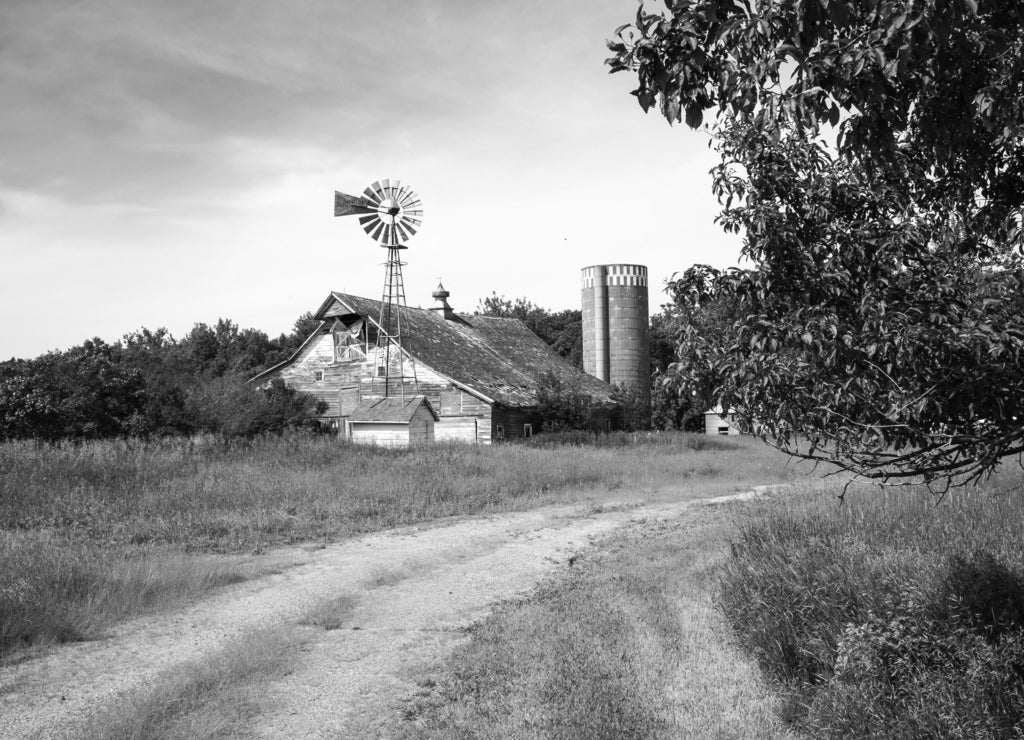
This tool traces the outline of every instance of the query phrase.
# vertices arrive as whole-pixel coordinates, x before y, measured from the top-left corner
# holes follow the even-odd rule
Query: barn
[[[562,381],[577,386],[591,398],[595,410],[593,424],[598,428],[608,428],[615,405],[612,387],[566,362],[517,319],[458,314],[448,304],[449,293],[440,285],[433,295],[437,304],[430,308],[403,308],[401,312],[402,349],[407,376],[414,367],[416,381],[386,395],[409,399],[422,396],[434,415],[433,434],[435,441],[455,440],[488,444],[498,439],[530,436],[540,430],[544,420],[538,409],[537,389],[543,374],[552,370]],[[358,423],[360,434],[367,434],[372,420],[359,420],[372,412],[370,406],[384,395],[380,379],[386,370],[375,366],[374,352],[381,306],[380,301],[333,291],[314,314],[321,324],[289,359],[261,373],[251,381],[263,385],[279,377],[289,386],[312,395],[328,407],[320,421],[351,437]]]

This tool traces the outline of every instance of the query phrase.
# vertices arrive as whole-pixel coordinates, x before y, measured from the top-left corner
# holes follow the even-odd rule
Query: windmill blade
[[[385,226],[384,222],[378,220],[373,223],[364,227],[367,233],[376,241],[380,242],[380,238]]]
[[[335,194],[335,216],[343,216],[369,213],[375,210],[364,198],[350,195],[336,191]]]
[[[378,189],[380,184],[376,182],[368,186],[364,191],[364,195],[372,204],[379,206],[383,198]]]
[[[407,210],[421,206],[422,204],[414,192],[409,191],[398,198],[397,201],[402,208]]]

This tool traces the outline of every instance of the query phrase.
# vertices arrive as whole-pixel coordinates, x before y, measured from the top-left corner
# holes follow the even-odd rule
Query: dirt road
[[[267,738],[370,737],[416,688],[410,678],[418,668],[440,660],[465,637],[464,628],[485,616],[492,604],[526,592],[554,570],[569,567],[570,558],[595,540],[626,524],[676,517],[694,502],[683,501],[638,507],[562,507],[465,519],[445,526],[384,532],[310,551],[298,548],[275,556],[300,563],[273,575],[230,587],[181,611],[127,622],[104,640],[63,646],[40,657],[0,669],[0,738],[76,737],[93,716],[146,691],[170,673],[199,660],[216,660],[218,653],[270,627],[302,631],[301,657],[287,675],[277,676],[261,687],[260,712],[246,735]],[[298,624],[322,605],[345,596],[351,605],[339,630]]]

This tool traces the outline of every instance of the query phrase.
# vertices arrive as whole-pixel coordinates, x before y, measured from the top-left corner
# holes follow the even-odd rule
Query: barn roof
[[[516,407],[537,405],[537,385],[545,371],[552,370],[565,382],[577,383],[581,389],[599,403],[612,403],[613,388],[567,362],[517,319],[451,313],[447,320],[430,309],[406,308],[402,315],[402,348],[417,361],[425,364],[486,401]],[[380,301],[332,291],[314,316],[324,322],[314,335],[327,330],[327,317],[342,314],[359,314],[376,326],[380,312]],[[298,351],[290,360],[261,374],[258,379],[291,362],[299,355]]]
[[[404,398],[395,397],[368,399],[361,402],[353,411],[349,418],[352,422],[391,423],[406,423],[410,421],[420,406],[426,406],[436,421],[440,418],[424,395],[418,395]]]

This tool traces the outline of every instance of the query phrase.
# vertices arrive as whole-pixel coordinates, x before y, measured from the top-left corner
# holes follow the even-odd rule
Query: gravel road
[[[444,526],[387,531],[313,550],[298,548],[273,554],[284,562],[302,561],[279,573],[229,587],[185,609],[124,623],[103,640],[62,646],[15,665],[0,668],[0,738],[74,738],[94,715],[128,700],[180,666],[216,655],[228,646],[268,628],[303,630],[302,655],[293,670],[262,685],[261,711],[245,735],[266,738],[372,737],[416,689],[410,678],[418,669],[441,659],[465,638],[465,627],[486,616],[493,604],[526,592],[596,540],[629,523],[674,518],[692,504],[693,500],[636,507],[552,507],[525,512],[468,518]],[[299,626],[298,621],[316,606],[341,596],[353,597],[353,607],[342,628],[330,631]]]

